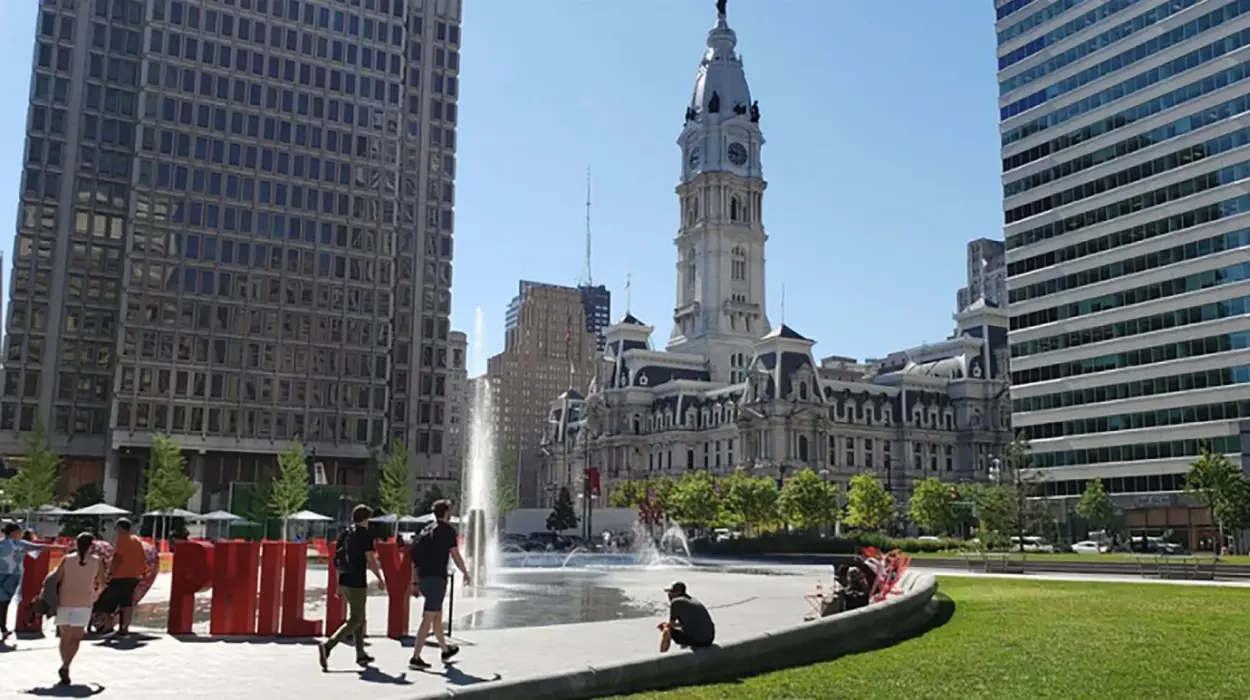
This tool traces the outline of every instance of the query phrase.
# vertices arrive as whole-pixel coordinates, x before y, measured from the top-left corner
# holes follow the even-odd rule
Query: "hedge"
[[[702,540],[691,543],[696,554],[713,555],[790,554],[854,554],[869,546],[886,551],[896,549],[909,553],[953,552],[968,548],[967,542],[959,539],[939,539],[893,538],[877,533],[853,533],[847,536],[827,538],[809,534],[780,532],[764,534],[756,537],[734,539],[717,542]]]

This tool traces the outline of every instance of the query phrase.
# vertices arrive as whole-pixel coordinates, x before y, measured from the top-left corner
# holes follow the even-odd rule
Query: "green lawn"
[[[1140,557],[1151,557],[1157,555],[1148,555],[1121,553],[1093,554],[1054,553],[1026,553],[1026,558],[1030,560],[1045,561],[1110,562],[1133,563]],[[961,558],[961,553],[957,551],[912,553],[908,556],[918,560],[930,558]],[[1250,563],[1250,556],[1237,555],[1220,557],[1222,563],[1245,565]],[[1191,555],[1200,558],[1208,558],[1214,555],[1209,552],[1196,552]]]
[[[908,699],[1065,700],[1139,698],[1246,700],[1250,692],[1250,589],[1178,585],[1080,583],[941,577],[939,591],[953,611],[945,624],[920,636],[888,648],[721,685],[631,696],[631,700],[677,700]]]

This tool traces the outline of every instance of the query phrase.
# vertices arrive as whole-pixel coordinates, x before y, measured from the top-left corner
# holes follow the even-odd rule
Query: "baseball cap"
[[[686,583],[679,581],[675,581],[663,590],[668,593],[675,593],[681,595],[687,595]]]

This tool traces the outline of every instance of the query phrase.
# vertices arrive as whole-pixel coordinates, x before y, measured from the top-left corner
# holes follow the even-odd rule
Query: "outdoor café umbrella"
[[[307,510],[303,510],[293,514],[284,519],[283,525],[284,527],[284,540],[286,537],[287,522],[291,521],[305,523],[327,523],[334,520],[327,516]]]
[[[101,502],[96,504],[79,509],[71,512],[70,515],[77,516],[93,517],[97,518],[98,529],[102,529],[102,523],[105,518],[118,518],[130,514],[130,511]]]
[[[250,523],[251,522],[242,517],[224,510],[217,510],[199,516],[199,519],[206,524],[217,524],[219,536],[223,531],[228,533],[230,524],[236,524],[241,525]]]
[[[167,536],[168,519],[173,518],[181,518],[188,521],[197,521],[202,517],[198,514],[181,508],[167,508],[148,512],[143,514],[143,517],[151,517],[158,518],[161,523],[162,534]]]

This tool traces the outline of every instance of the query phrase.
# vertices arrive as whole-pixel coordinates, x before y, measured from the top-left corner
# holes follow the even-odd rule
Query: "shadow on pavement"
[[[372,666],[367,666],[359,671],[359,676],[361,680],[373,683],[397,685],[412,685],[412,681],[408,679],[406,673],[396,676],[388,674]]]
[[[125,637],[114,637],[110,636],[96,637],[87,637],[85,641],[92,641],[94,646],[123,651],[128,651],[143,648],[156,639],[156,636],[138,633],[132,633]]]
[[[172,635],[171,638],[184,643],[213,643],[236,644],[269,644],[307,646],[315,646],[318,642],[318,638],[306,637],[287,637],[227,636],[193,635]]]
[[[98,684],[73,684],[68,686],[58,685],[32,688],[22,692],[26,694],[41,697],[86,698],[102,693],[106,688]]]
[[[453,664],[446,664],[441,675],[445,677],[448,683],[457,686],[466,686],[486,682],[491,682],[501,680],[502,676],[497,673],[489,678],[471,675],[460,670]]]

